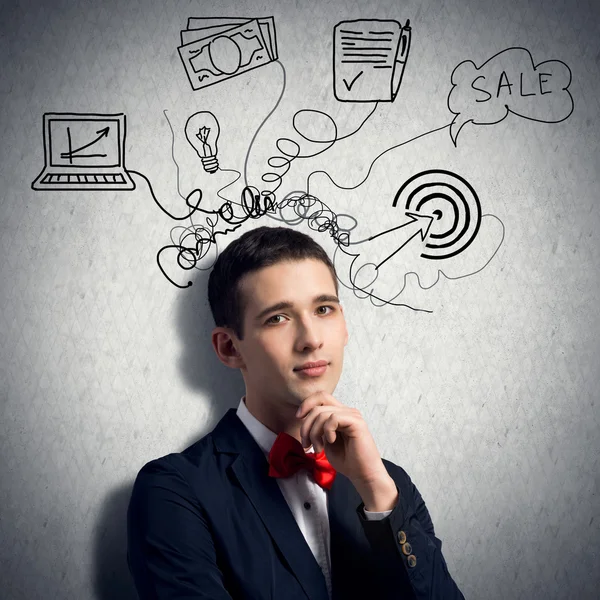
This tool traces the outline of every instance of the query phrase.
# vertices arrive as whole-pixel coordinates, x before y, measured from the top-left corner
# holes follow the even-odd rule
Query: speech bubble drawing
[[[503,50],[493,56],[478,68],[473,61],[467,60],[457,65],[451,75],[452,88],[448,96],[447,104],[449,109],[455,116],[450,126],[450,135],[455,147],[457,138],[464,125],[470,122],[476,125],[491,125],[500,123],[510,112],[526,119],[549,123],[558,123],[568,118],[574,110],[573,98],[568,90],[571,80],[571,69],[561,60],[547,60],[536,65],[530,52],[526,48],[514,47]]]

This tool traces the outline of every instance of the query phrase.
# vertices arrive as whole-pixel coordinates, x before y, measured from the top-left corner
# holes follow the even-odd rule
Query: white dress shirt
[[[296,474],[287,478],[275,478],[288,505],[305,539],[322,570],[324,574],[329,595],[331,600],[331,576],[330,537],[327,502],[327,491],[317,484],[307,469],[299,469]],[[240,401],[236,414],[264,452],[266,460],[277,435],[252,415],[245,405],[245,395]],[[363,506],[365,517],[369,520],[381,520],[390,514],[392,510],[380,512],[367,511]],[[315,452],[311,444],[309,451]]]

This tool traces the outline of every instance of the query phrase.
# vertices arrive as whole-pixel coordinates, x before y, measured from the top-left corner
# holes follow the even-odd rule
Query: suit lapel
[[[261,449],[238,417],[235,409],[230,409],[216,426],[212,434],[216,452],[238,454],[231,464],[231,470],[246,494],[308,597],[312,600],[327,600],[328,596],[324,576],[302,533],[299,528],[275,478],[268,476],[268,464]],[[330,493],[335,487],[335,480]]]

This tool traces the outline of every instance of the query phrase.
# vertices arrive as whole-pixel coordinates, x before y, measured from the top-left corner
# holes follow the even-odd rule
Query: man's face
[[[344,348],[348,340],[348,333],[342,307],[336,300],[335,287],[331,272],[323,262],[312,258],[300,261],[282,262],[247,275],[240,281],[240,289],[246,301],[244,316],[244,341],[234,339],[234,343],[241,356],[241,369],[246,385],[246,402],[249,407],[275,410],[281,415],[287,415],[286,405],[293,413],[305,398],[318,390],[333,393],[342,372]],[[297,369],[307,362],[315,362],[324,359],[328,364],[323,374],[312,377]],[[291,306],[275,306],[285,302]]]

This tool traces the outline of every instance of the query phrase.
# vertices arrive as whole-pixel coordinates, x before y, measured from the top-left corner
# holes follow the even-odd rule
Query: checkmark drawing
[[[352,87],[357,80],[363,73],[362,69],[354,78],[350,83],[347,82],[345,78],[343,78],[343,81],[346,86],[347,90],[350,91]]]

